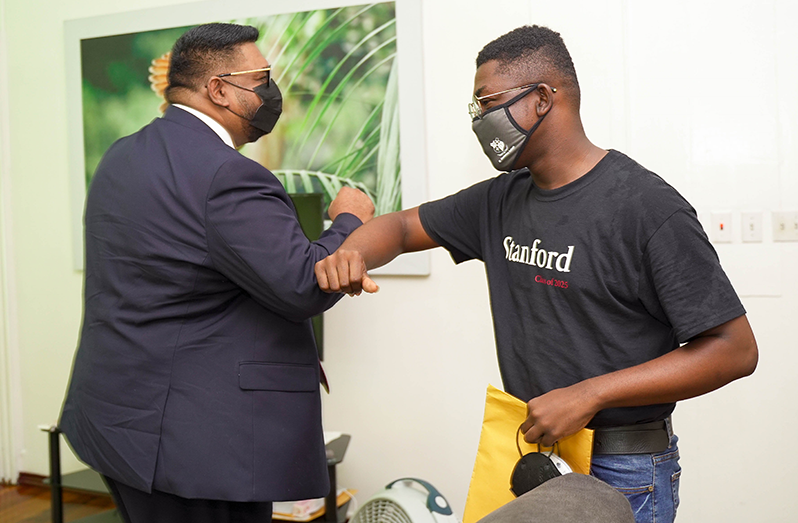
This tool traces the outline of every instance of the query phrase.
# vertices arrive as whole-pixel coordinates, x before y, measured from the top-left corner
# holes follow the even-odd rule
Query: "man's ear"
[[[210,78],[206,86],[209,98],[214,104],[224,107],[228,107],[230,104],[228,97],[230,93],[230,86],[224,82],[221,78],[215,76]]]
[[[538,100],[536,106],[536,114],[540,117],[546,114],[551,108],[553,104],[553,94],[557,90],[546,84],[541,82],[536,89],[536,93],[538,96]]]

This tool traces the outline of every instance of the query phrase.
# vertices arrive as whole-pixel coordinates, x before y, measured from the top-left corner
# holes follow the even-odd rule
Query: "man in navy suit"
[[[280,114],[282,99],[267,62],[255,44],[259,32],[254,27],[209,23],[186,32],[172,49],[167,99],[171,104],[163,117],[115,143],[100,162],[89,191],[85,215],[86,269],[84,323],[60,425],[77,456],[106,477],[123,517],[130,522],[270,521],[272,501],[323,497],[329,490],[321,423],[320,370],[310,319],[335,304],[338,297],[317,289],[313,265],[334,251],[352,231],[373,216],[374,208],[367,196],[353,189],[343,189],[328,210],[334,224],[315,242],[308,241],[301,231],[292,202],[275,176],[234,149],[271,131]]]

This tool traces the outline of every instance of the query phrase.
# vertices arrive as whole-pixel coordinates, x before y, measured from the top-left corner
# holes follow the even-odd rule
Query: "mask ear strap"
[[[500,105],[506,107],[512,105],[521,99],[530,94],[539,87],[540,83],[535,83],[537,84],[530,85],[527,89],[523,91],[519,94],[515,96],[510,100]]]
[[[519,152],[515,159],[514,165],[509,166],[513,169],[515,168],[515,164],[531,138],[531,137],[535,131],[540,125],[545,117],[549,114],[550,111],[548,111],[535,122],[532,127],[529,131],[524,131],[525,136],[526,136],[523,142],[519,147]],[[507,110],[507,115],[510,120],[517,129],[522,129],[515,121],[511,114]]]
[[[256,92],[253,89],[242,86],[224,79],[225,78],[221,78],[222,81],[228,84],[238,88],[244,90],[252,92]]]
[[[237,113],[228,107],[226,105],[225,108],[226,109],[236,116],[246,121],[249,121],[249,118],[247,118]]]
[[[519,94],[515,96],[508,101],[491,108],[485,111],[478,117],[473,120],[480,119],[487,114],[503,109],[507,109],[508,108],[526,96],[532,93],[541,84],[537,83],[530,86]]]

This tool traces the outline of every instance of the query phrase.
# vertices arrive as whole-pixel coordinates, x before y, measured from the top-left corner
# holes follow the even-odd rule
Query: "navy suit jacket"
[[[322,497],[330,491],[321,423],[318,359],[310,319],[330,307],[340,298],[318,290],[313,265],[334,251],[361,222],[355,215],[342,213],[318,241],[309,242],[301,231],[293,204],[274,174],[226,145],[204,122],[177,107],[169,107],[164,116],[111,146],[99,165],[88,194],[85,215],[85,310],[80,340],[59,425],[79,458],[113,479],[147,492],[155,489],[184,497],[241,501],[291,500]]]

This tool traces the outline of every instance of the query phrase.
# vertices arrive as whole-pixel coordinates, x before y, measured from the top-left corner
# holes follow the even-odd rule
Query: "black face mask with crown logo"
[[[489,109],[472,119],[472,130],[476,135],[484,151],[496,169],[502,171],[509,171],[513,169],[520,153],[525,147],[531,136],[545,117],[545,114],[527,131],[522,128],[511,115],[509,107],[535,90],[539,84],[534,84],[507,102]]]

